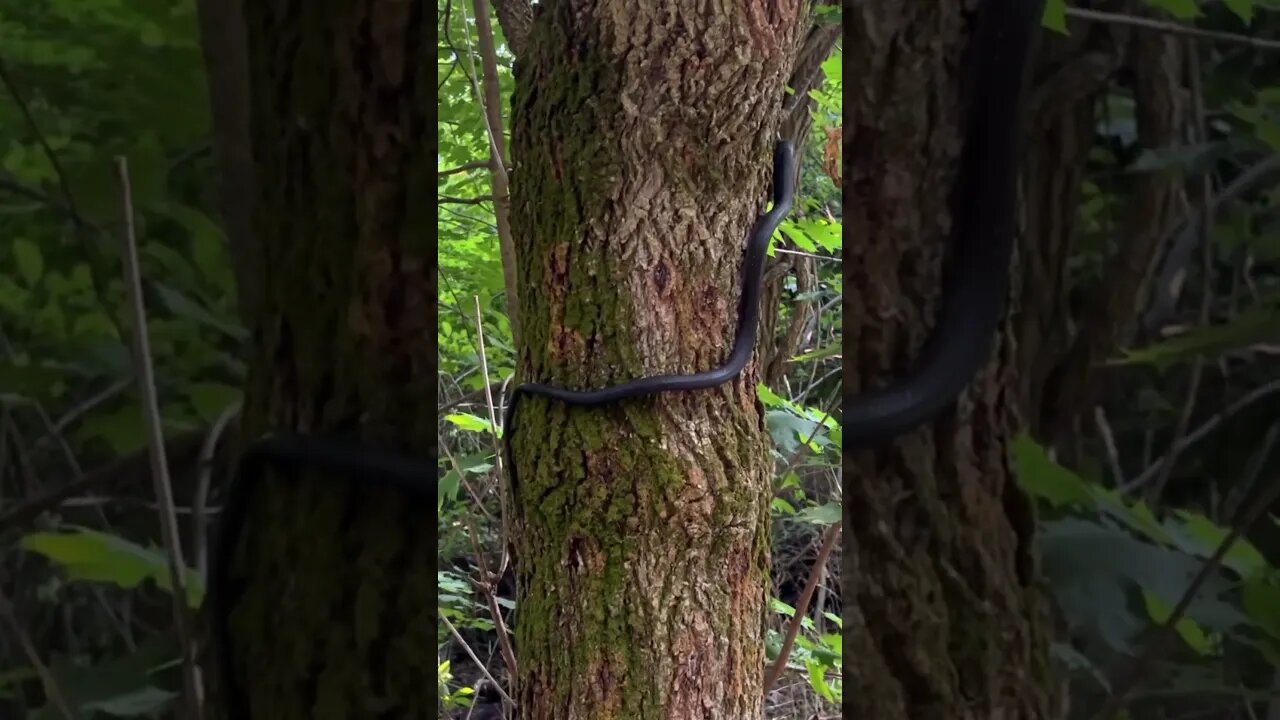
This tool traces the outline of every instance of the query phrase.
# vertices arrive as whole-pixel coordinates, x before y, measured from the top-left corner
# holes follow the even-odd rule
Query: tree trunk
[[[955,408],[938,421],[883,450],[850,455],[846,468],[844,582],[846,683],[844,717],[861,719],[1044,720],[1055,716],[1055,689],[1048,658],[1049,628],[1044,604],[1035,589],[1034,510],[1016,483],[1010,460],[1010,442],[1017,429],[1016,357],[1007,321],[991,361]],[[924,340],[936,311],[940,262],[949,227],[949,200],[960,148],[964,49],[968,26],[963,3],[845,3],[845,76],[864,79],[846,102],[844,211],[846,227],[845,304],[845,387],[850,391],[882,383],[905,368]]]
[[[723,364],[736,327],[742,253],[748,232],[768,197],[771,154],[784,92],[808,9],[798,0],[706,6],[675,0],[543,0],[517,63],[513,115],[512,223],[519,261],[521,317],[520,379],[585,390],[654,374],[698,372]],[[754,361],[738,379],[716,389],[631,400],[598,409],[572,408],[536,397],[523,401],[512,451],[518,472],[517,610],[518,700],[524,720],[623,718],[738,720],[761,717],[764,619],[769,565],[770,463]]]
[[[245,438],[270,430],[353,433],[371,445],[428,454],[434,447],[434,364],[431,316],[436,289],[424,252],[434,230],[425,202],[434,172],[431,28],[424,3],[308,3],[250,0],[244,4],[251,85],[251,125],[258,193],[254,234],[260,245],[260,311],[248,320],[256,342],[244,412]],[[230,609],[232,649],[240,682],[249,692],[249,717],[276,720],[341,720],[395,717],[433,718],[435,661],[434,508],[369,484],[305,474],[258,487],[233,565],[234,577],[247,588]]]

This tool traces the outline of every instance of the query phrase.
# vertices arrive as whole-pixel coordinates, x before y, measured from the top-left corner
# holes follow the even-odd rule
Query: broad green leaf
[[[438,483],[438,510],[442,510],[446,501],[452,502],[456,499],[460,486],[460,477],[457,472],[453,470],[448,470],[441,478]]]
[[[156,548],[146,548],[120,537],[81,527],[76,532],[58,533],[46,532],[29,534],[22,538],[20,545],[25,550],[41,555],[60,566],[71,580],[110,583],[129,590],[149,579],[165,591],[171,590],[168,562],[163,550]],[[187,567],[184,574],[188,606],[199,609],[204,593],[203,582],[197,572]]]
[[[1176,527],[1185,533],[1193,542],[1191,547],[1184,548],[1206,558],[1213,555],[1227,537],[1229,530],[1216,524],[1204,515],[1178,509],[1175,514],[1182,522]],[[1263,556],[1245,537],[1238,537],[1223,559],[1223,564],[1247,578],[1271,567]]]
[[[836,702],[831,688],[826,681],[825,676],[825,667],[818,663],[806,663],[807,672],[810,685],[820,697],[829,702]]]
[[[1041,535],[1043,567],[1063,616],[1074,630],[1087,629],[1118,651],[1131,651],[1131,641],[1145,627],[1146,619],[1134,615],[1128,603],[1134,589],[1150,594],[1169,607],[1177,602],[1201,567],[1203,560],[1188,554],[1142,541],[1124,529],[1076,517],[1044,521]],[[1219,633],[1226,632],[1248,619],[1226,599],[1233,585],[1219,572],[1206,581],[1187,613],[1188,620]]]
[[[1192,649],[1202,656],[1213,654],[1214,648],[1208,636],[1201,627],[1188,618],[1182,617],[1174,625],[1175,630]],[[1146,608],[1152,620],[1158,624],[1163,624],[1169,619],[1173,607],[1151,593],[1144,591],[1143,595]]]
[[[494,431],[493,425],[487,419],[471,414],[450,414],[445,416],[445,420],[462,429],[470,432],[491,433]]]
[[[806,507],[797,514],[797,519],[810,523],[820,525],[829,525],[841,522],[841,506],[836,503],[827,503],[822,505]]]
[[[1280,337],[1280,306],[1274,298],[1260,303],[1239,314],[1228,323],[1207,327],[1197,328],[1172,338],[1145,348],[1128,352],[1124,358],[1111,360],[1107,364],[1118,365],[1147,364],[1162,370],[1178,363],[1190,361],[1201,355],[1216,355],[1261,343],[1273,342]]]
[[[1242,585],[1242,605],[1245,612],[1254,624],[1277,640],[1280,640],[1280,586],[1263,578],[1251,578]]]
[[[248,334],[243,328],[231,322],[220,319],[208,310],[177,290],[157,282],[154,286],[157,293],[169,311],[179,317],[187,319],[216,330],[224,334],[236,342],[245,342],[248,338]]]
[[[762,404],[768,408],[775,408],[784,406],[785,402],[783,398],[779,396],[763,384],[756,384],[757,395]]]
[[[129,654],[90,663],[83,657],[55,656],[50,668],[56,683],[70,706],[80,712],[85,720],[100,718],[104,716],[123,718],[143,717],[152,718],[161,717],[177,694],[157,686],[155,676],[177,665],[180,651],[171,635],[144,639],[135,651]],[[55,712],[38,716],[59,720],[66,720],[60,713]]]
[[[1254,5],[1253,0],[1223,0],[1225,6],[1238,17],[1247,26],[1252,24],[1254,13]]]
[[[1051,506],[1057,508],[1070,505],[1092,505],[1093,498],[1088,486],[1081,478],[1051,460],[1045,450],[1027,434],[1023,434],[1014,439],[1013,454],[1019,482],[1025,491],[1048,502]]]
[[[1065,0],[1047,0],[1045,4],[1042,20],[1042,26],[1052,31],[1057,32],[1063,35],[1070,35],[1069,31],[1066,25],[1066,4]]]

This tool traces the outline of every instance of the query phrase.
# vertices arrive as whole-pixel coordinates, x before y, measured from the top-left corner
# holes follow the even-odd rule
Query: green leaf
[[[172,288],[156,283],[154,287],[157,293],[168,310],[178,317],[188,319],[222,333],[237,342],[245,342],[248,338],[248,333],[242,327],[218,318],[209,311],[189,298],[184,294]]]
[[[842,70],[843,66],[841,54],[834,54],[822,63],[821,68],[827,82],[834,84],[838,84],[842,83]]]
[[[20,275],[29,287],[37,284],[44,272],[44,260],[39,246],[28,240],[19,237],[13,241],[12,252]]]
[[[1023,489],[1031,495],[1042,499],[1055,508],[1071,505],[1093,505],[1093,497],[1087,484],[1075,474],[1051,460],[1045,450],[1028,435],[1024,433],[1016,438],[1013,445],[1013,454],[1019,482]]]
[[[494,429],[489,420],[475,415],[467,414],[448,414],[445,419],[452,424],[468,432],[493,433]],[[498,436],[502,435],[499,431]]]
[[[806,507],[796,515],[797,519],[810,523],[820,525],[832,525],[841,521],[841,506],[836,503],[827,503],[822,505]]]
[[[1225,6],[1238,17],[1247,26],[1252,24],[1254,13],[1254,5],[1253,0],[1223,0]]]
[[[1244,582],[1242,589],[1242,606],[1249,619],[1258,627],[1277,640],[1280,640],[1280,587],[1261,578],[1255,578]]]
[[[1221,545],[1229,533],[1228,529],[1218,525],[1204,515],[1183,510],[1178,510],[1174,512],[1182,522],[1178,527],[1192,542],[1183,549],[1205,558],[1212,556]],[[1238,573],[1243,577],[1248,578],[1270,568],[1269,564],[1262,554],[1245,538],[1239,536],[1223,558],[1223,564]]]
[[[786,401],[763,384],[757,384],[756,390],[758,398],[763,405],[767,408],[785,407]]]
[[[1070,35],[1069,31],[1066,24],[1066,4],[1065,0],[1047,0],[1045,5],[1041,23],[1043,27],[1052,31],[1057,32],[1063,35]]]
[[[54,657],[50,670],[67,703],[86,720],[102,717],[98,712],[113,717],[160,717],[177,695],[155,685],[155,675],[176,665],[179,650],[171,637],[146,638],[131,654],[87,664],[82,658]],[[33,716],[58,720],[65,720],[64,715],[47,706]]]
[[[22,538],[20,545],[25,550],[41,555],[60,566],[70,579],[113,584],[126,589],[133,589],[148,579],[165,591],[171,590],[168,562],[164,552],[156,548],[145,548],[120,537],[81,527],[74,533],[33,533]],[[203,582],[198,573],[187,567],[184,574],[188,606],[199,609],[204,593]]]
[[[1268,343],[1280,338],[1280,304],[1273,298],[1246,309],[1228,323],[1194,329],[1143,349],[1128,352],[1124,358],[1107,361],[1111,365],[1151,365],[1161,371],[1175,364],[1190,361],[1201,355],[1213,356],[1261,343]]]
[[[1190,647],[1203,657],[1214,653],[1214,648],[1208,636],[1200,626],[1188,618],[1182,617],[1174,625],[1176,631]],[[1165,623],[1171,615],[1172,607],[1151,593],[1145,591],[1143,595],[1146,608],[1153,621],[1159,624]]]
[[[441,478],[438,483],[438,510],[442,510],[446,501],[451,502],[456,499],[458,493],[460,488],[460,477],[457,472],[453,470],[448,470]]]
[[[810,662],[806,664],[810,686],[814,689],[817,694],[825,700],[833,703],[836,701],[830,685],[826,682],[825,675],[825,668],[822,664]]]

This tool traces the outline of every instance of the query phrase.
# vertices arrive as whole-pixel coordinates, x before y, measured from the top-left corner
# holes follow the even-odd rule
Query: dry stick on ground
[[[117,156],[115,162],[121,188],[124,219],[124,274],[134,332],[133,354],[134,366],[143,406],[143,412],[148,432],[154,489],[158,503],[161,529],[168,560],[174,618],[183,655],[184,679],[188,717],[197,720],[203,716],[202,690],[195,659],[192,632],[187,619],[185,569],[174,499],[164,449],[164,438],[149,344],[135,229],[127,159]]]
[[[800,628],[806,616],[809,604],[819,582],[825,573],[827,560],[840,535],[841,523],[837,522],[829,526],[824,535],[823,542],[819,550],[805,587],[797,603],[781,648],[777,657],[766,677],[764,685],[764,692],[766,697],[784,670]]]
[[[43,662],[34,644],[15,615],[12,604],[8,597],[0,589],[0,614],[4,619],[42,683],[47,700],[54,705],[66,720],[74,720],[78,717],[70,708],[52,672]]]
[[[1214,572],[1220,567],[1225,556],[1235,544],[1280,497],[1280,478],[1275,478],[1270,482],[1258,482],[1236,514],[1236,521],[1231,524],[1231,529],[1210,558],[1205,561],[1166,620],[1149,634],[1129,673],[1113,685],[1112,695],[1098,712],[1093,716],[1093,720],[1112,720],[1123,708],[1129,695],[1141,680],[1153,660],[1162,654],[1166,642],[1174,636],[1173,629],[1184,617],[1201,588]]]

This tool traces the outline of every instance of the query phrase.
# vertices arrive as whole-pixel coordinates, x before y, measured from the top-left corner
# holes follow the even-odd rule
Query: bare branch
[[[767,695],[784,670],[799,630],[807,613],[808,607],[818,583],[825,573],[827,560],[840,535],[841,523],[837,522],[829,526],[825,532],[822,544],[810,572],[809,577],[796,606],[780,651],[766,678],[764,688]]]
[[[499,24],[507,41],[507,46],[516,57],[521,56],[526,47],[533,20],[532,6],[529,0],[493,0],[493,7]]]
[[[159,510],[162,535],[167,553],[175,624],[183,654],[184,679],[186,700],[191,716],[197,720],[203,716],[199,675],[196,665],[193,634],[187,620],[185,569],[174,499],[164,448],[164,438],[148,338],[138,250],[134,230],[133,209],[127,161],[124,157],[117,157],[115,163],[121,188],[125,230],[124,267],[128,297],[133,322],[134,364],[148,432],[153,479]]]
[[[1280,50],[1280,41],[1276,41],[1236,34],[1202,29],[1177,23],[1130,15],[1080,8],[1066,8],[1066,16],[1082,20],[1122,25],[1155,31],[1163,33],[1246,45],[1259,50]]]

